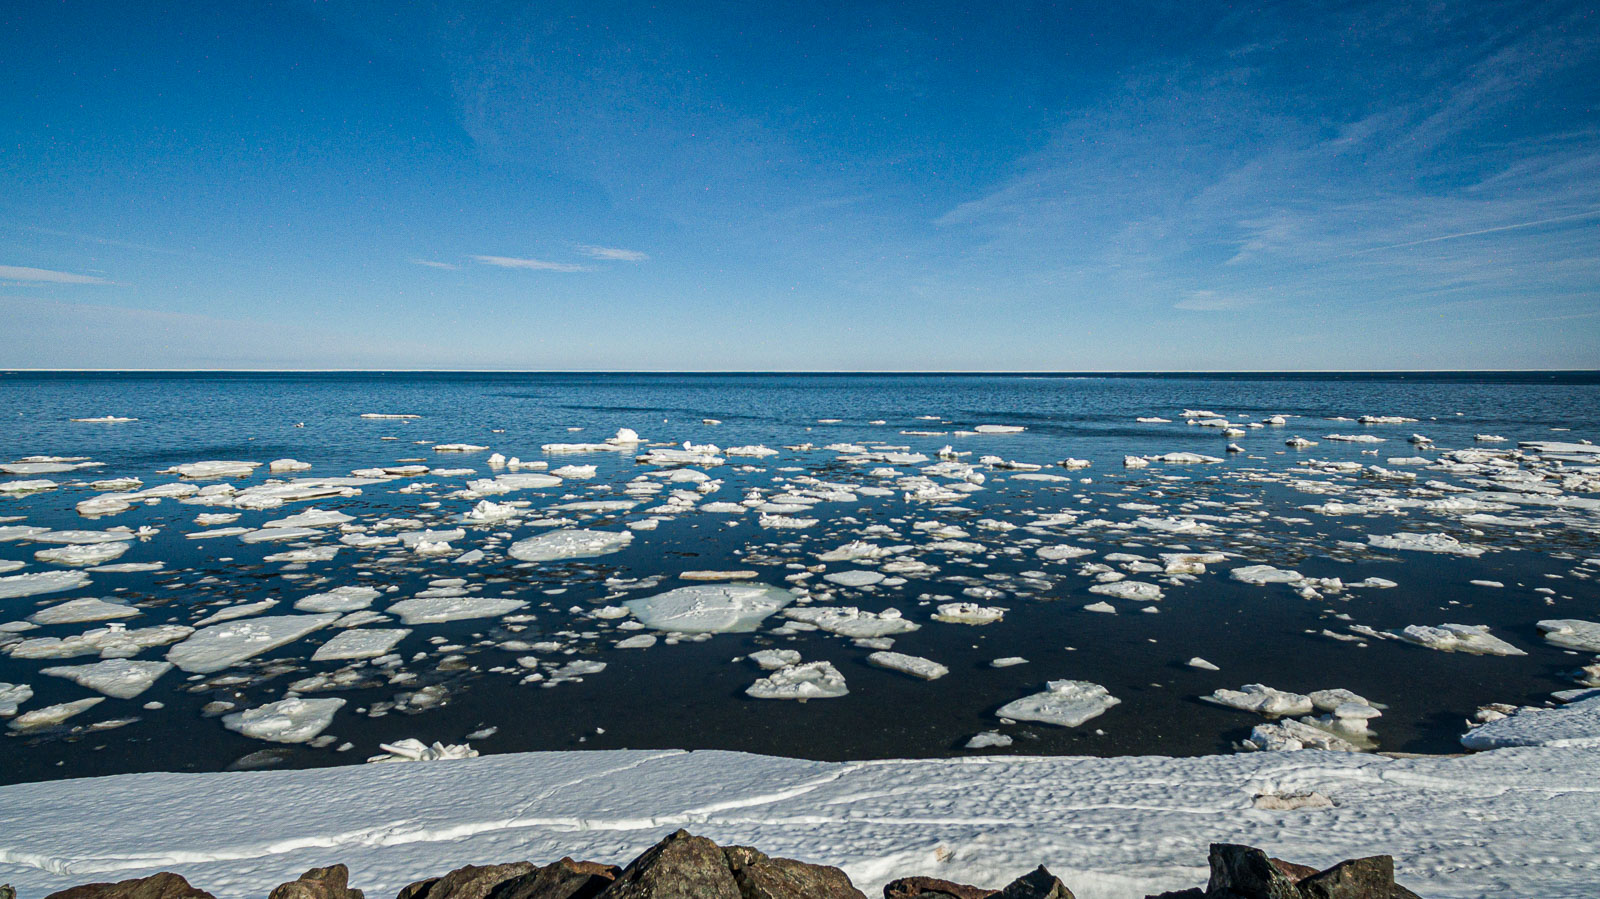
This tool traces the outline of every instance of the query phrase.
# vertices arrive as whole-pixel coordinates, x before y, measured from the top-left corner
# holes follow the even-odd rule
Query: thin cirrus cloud
[[[409,261],[413,264],[428,267],[447,270],[456,270],[460,267],[455,264],[427,259],[414,258]]]
[[[0,281],[19,281],[33,283],[75,284],[82,285],[111,285],[116,283],[101,277],[29,267],[0,265]]]
[[[470,258],[479,263],[502,268],[565,272],[575,272],[590,271],[589,267],[577,264],[554,262],[536,259],[486,255],[475,255]]]
[[[642,262],[649,258],[648,254],[643,252],[619,248],[614,248],[591,245],[577,245],[576,249],[581,253],[591,258],[609,261]]]

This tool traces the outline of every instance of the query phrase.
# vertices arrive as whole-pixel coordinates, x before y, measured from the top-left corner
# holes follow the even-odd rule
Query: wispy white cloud
[[[116,283],[101,277],[29,267],[0,265],[0,281],[18,281],[32,283],[45,283],[95,285],[111,285]]]
[[[590,245],[577,245],[576,249],[582,254],[591,258],[610,261],[641,262],[649,259],[648,254],[639,251]]]
[[[486,255],[473,255],[472,259],[482,264],[504,268],[564,272],[579,272],[592,270],[588,267],[578,264],[554,262],[536,259]]]
[[[439,269],[451,270],[455,270],[460,267],[455,264],[432,260],[414,258],[409,260],[412,264]]]

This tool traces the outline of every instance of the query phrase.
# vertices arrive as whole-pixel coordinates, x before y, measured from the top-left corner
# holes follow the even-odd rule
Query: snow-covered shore
[[[1380,852],[1395,855],[1397,879],[1425,897],[1591,897],[1600,892],[1600,731],[1567,732],[1558,739],[1460,757],[1400,758],[1316,751],[1182,758],[999,757],[824,763],[714,751],[626,751],[531,753],[451,761],[297,771],[134,775],[0,787],[0,877],[28,899],[71,885],[174,871],[223,899],[256,899],[311,867],[343,862],[351,869],[351,884],[380,899],[413,881],[467,864],[571,857],[624,862],[680,826],[724,843],[757,844],[770,854],[841,866],[869,896],[896,877],[919,873],[996,887],[1043,862],[1083,899],[1119,899],[1204,884],[1207,843],[1221,841],[1252,844],[1280,857],[1318,866]],[[1257,808],[1257,797],[1309,792],[1326,795],[1334,806],[1283,811]]]

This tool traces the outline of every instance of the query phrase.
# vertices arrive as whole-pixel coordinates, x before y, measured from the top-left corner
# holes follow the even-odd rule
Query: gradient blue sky
[[[1600,368],[1600,15],[1594,3],[789,3],[97,3],[11,1],[0,13],[0,367],[992,370]]]

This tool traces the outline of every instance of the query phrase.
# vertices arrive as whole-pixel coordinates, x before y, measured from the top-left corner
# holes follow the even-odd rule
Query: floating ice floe
[[[1214,704],[1259,714],[1269,717],[1281,717],[1310,714],[1316,707],[1309,696],[1275,689],[1259,683],[1245,684],[1240,690],[1219,689],[1201,699]]]
[[[1161,599],[1164,593],[1158,585],[1145,582],[1123,580],[1110,583],[1096,584],[1089,587],[1089,592],[1132,601],[1152,601]]]
[[[976,433],[981,434],[1012,434],[1024,432],[1026,428],[1022,426],[1006,425],[978,425],[972,430]]]
[[[1048,681],[1046,690],[1003,705],[994,713],[999,717],[1012,720],[1031,721],[1069,727],[1077,726],[1100,715],[1120,703],[1119,699],[1109,694],[1105,687],[1090,682],[1077,680]]]
[[[1242,748],[1263,751],[1296,751],[1308,749],[1347,752],[1357,752],[1360,748],[1337,733],[1291,718],[1286,718],[1279,721],[1257,725],[1252,731],[1250,737],[1242,742]]]
[[[1221,669],[1214,664],[1200,657],[1193,657],[1185,663],[1188,667],[1203,670],[1214,671],[1218,671]]]
[[[167,659],[187,673],[208,674],[223,670],[255,656],[301,639],[313,632],[334,622],[340,616],[331,614],[285,615],[226,622],[201,628],[167,652]]]
[[[939,605],[932,617],[936,621],[974,625],[985,625],[1001,620],[1007,610],[999,607],[988,607],[970,602],[956,602]]]
[[[1549,619],[1536,622],[1536,626],[1548,642],[1565,648],[1600,653],[1600,622],[1596,622],[1576,619]]]
[[[69,421],[77,423],[125,423],[138,421],[137,418],[117,416],[113,415],[107,415],[98,417],[72,418]]]
[[[250,477],[261,464],[257,462],[211,460],[177,465],[159,472],[165,474],[175,474],[183,478],[194,480],[209,479],[228,479]]]
[[[130,546],[122,541],[87,544],[75,544],[36,551],[34,555],[35,559],[40,562],[74,566],[85,566],[98,565],[116,559],[125,553]]]
[[[295,602],[294,609],[310,612],[348,612],[366,608],[381,595],[380,591],[372,587],[357,585],[344,585],[324,592],[304,597]]]
[[[788,666],[756,681],[746,691],[747,695],[756,699],[797,700],[802,702],[812,699],[835,698],[845,696],[849,692],[843,675],[827,660]]]
[[[479,753],[468,744],[444,744],[436,741],[430,745],[414,738],[406,738],[393,743],[379,744],[383,754],[367,758],[367,763],[372,764],[466,759],[479,757]]]
[[[635,537],[630,531],[616,532],[579,529],[560,529],[515,542],[506,551],[514,559],[529,562],[537,562],[596,557],[616,552],[627,546]]]
[[[347,702],[341,698],[287,698],[245,711],[222,716],[222,723],[227,729],[258,740],[290,744],[310,742],[331,724],[335,715]]]
[[[1395,550],[1405,550],[1454,554],[1475,557],[1480,555],[1486,551],[1486,547],[1462,542],[1446,534],[1423,534],[1407,532],[1398,532],[1391,535],[1368,535],[1368,543],[1375,548]]]
[[[25,732],[56,726],[104,701],[104,697],[95,697],[53,705],[30,711],[17,716],[7,726],[14,731]]]
[[[850,570],[825,574],[823,580],[846,587],[856,588],[874,585],[884,581],[886,576],[879,572],[864,570]]]
[[[965,743],[963,748],[971,750],[994,748],[1004,748],[1013,745],[1013,738],[997,731],[986,731],[973,736]]]
[[[860,639],[880,638],[919,630],[919,625],[902,617],[899,611],[891,608],[875,614],[852,607],[807,607],[786,609],[783,614],[790,619],[813,625],[822,630],[843,636]]]
[[[311,657],[313,662],[350,660],[375,658],[388,654],[402,640],[411,633],[411,629],[400,628],[396,629],[349,629],[342,631],[315,651]]]
[[[152,661],[136,661],[125,659],[110,659],[86,665],[49,667],[41,670],[43,674],[62,678],[117,699],[133,699],[148,690],[155,681],[172,669],[171,663]]]
[[[130,658],[150,648],[172,644],[184,639],[194,633],[194,628],[180,625],[161,625],[140,629],[128,629],[118,621],[100,629],[95,629],[64,638],[46,637],[25,640],[11,647],[11,657],[21,659],[56,659],[98,654],[103,658]]]
[[[0,717],[11,717],[17,715],[20,705],[31,699],[34,694],[30,686],[26,684],[16,684],[0,682]]]
[[[1464,652],[1474,654],[1505,656],[1525,656],[1525,652],[1491,634],[1488,626],[1446,623],[1436,627],[1420,625],[1412,625],[1394,633],[1401,639],[1427,648],[1448,652]]]
[[[1035,551],[1042,560],[1056,562],[1070,560],[1093,554],[1094,550],[1064,544],[1039,546]]]
[[[874,666],[903,673],[926,680],[934,680],[949,674],[949,669],[944,665],[922,657],[889,651],[872,652],[866,660]]]
[[[758,583],[751,584],[696,585],[678,588],[658,595],[628,601],[623,604],[646,626],[663,631],[686,633],[707,633],[752,632],[766,618],[793,603],[794,595],[786,589]]]
[[[1237,568],[1230,571],[1230,577],[1234,580],[1249,584],[1260,586],[1273,583],[1296,584],[1305,579],[1298,571],[1282,569],[1267,565],[1254,565]]]
[[[83,623],[135,617],[141,614],[139,610],[124,604],[111,602],[96,598],[79,598],[43,609],[30,616],[28,620],[39,625],[48,625],[72,623]]]
[[[802,657],[799,651],[779,649],[769,649],[753,652],[748,655],[749,660],[755,663],[764,670],[778,670],[799,663]]]
[[[0,482],[0,494],[9,495],[17,495],[40,492],[55,489],[59,486],[56,482],[46,479],[30,479]]]
[[[278,600],[269,598],[251,603],[243,603],[222,608],[208,616],[194,622],[194,627],[201,627],[226,621],[260,614],[278,605]]]
[[[498,617],[527,606],[525,601],[504,598],[473,596],[453,596],[449,597],[418,597],[399,601],[388,607],[387,612],[399,616],[406,625],[434,624],[467,619]]]

